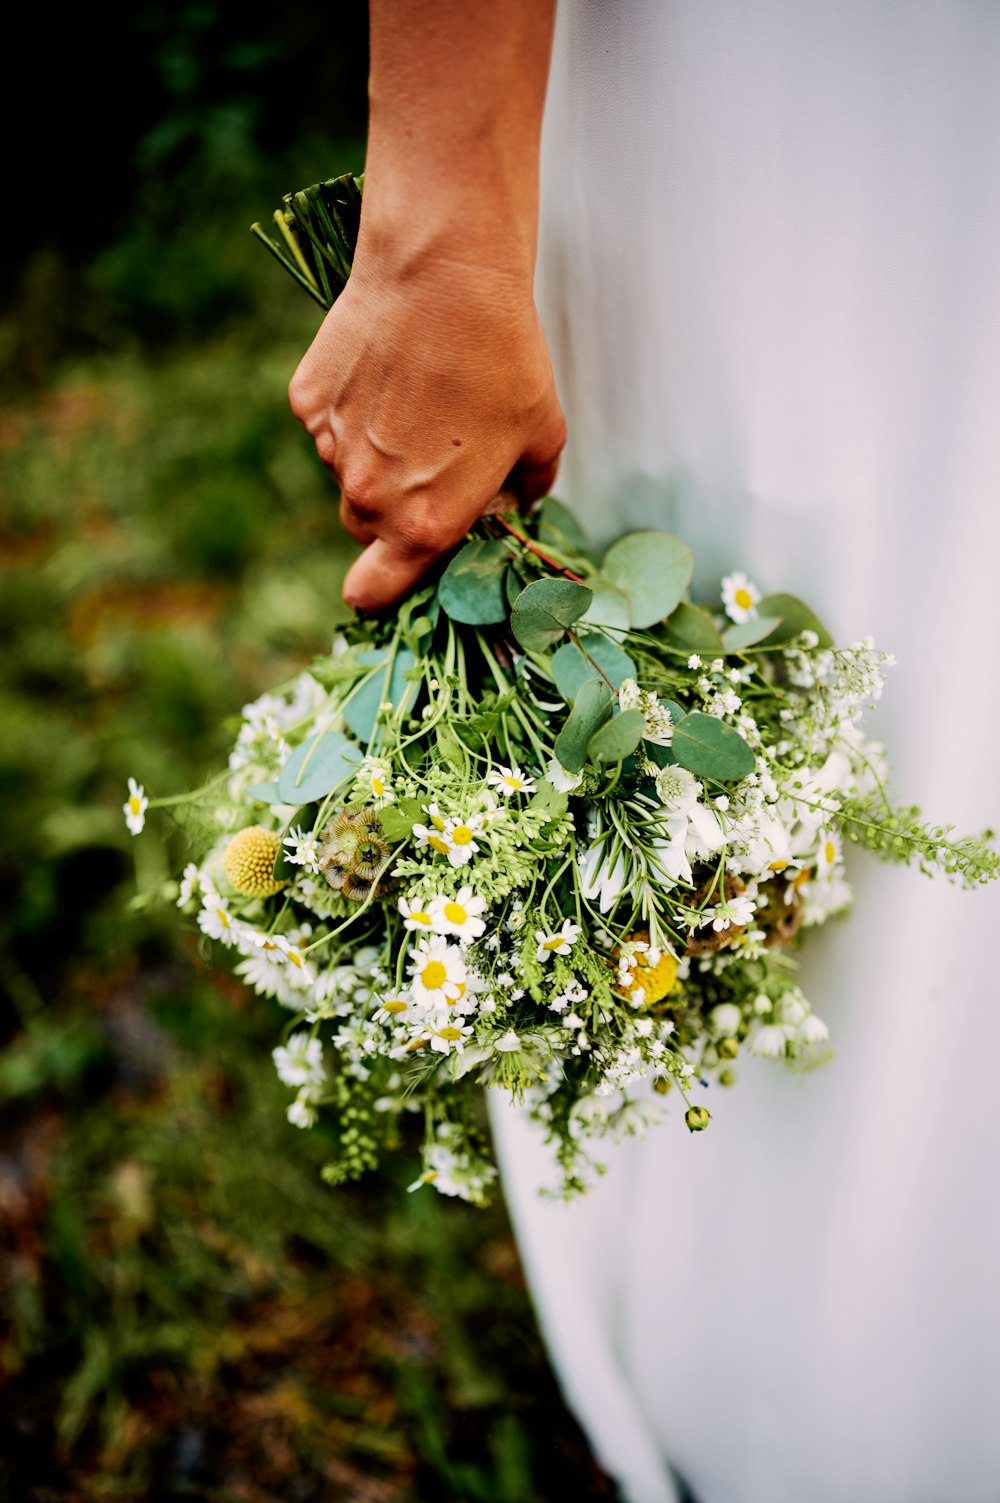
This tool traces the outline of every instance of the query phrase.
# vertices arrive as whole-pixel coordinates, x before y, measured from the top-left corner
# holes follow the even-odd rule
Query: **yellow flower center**
[[[449,1026],[439,1030],[439,1037],[449,1041],[453,1041],[461,1038],[462,1034],[461,1029]]]
[[[660,952],[659,959],[655,965],[650,964],[648,951],[639,953],[636,957],[637,964],[632,968],[627,982],[619,981],[619,991],[627,997],[640,988],[644,993],[643,1006],[652,1005],[661,1001],[677,989],[677,959],[666,950]],[[632,938],[645,938],[645,934],[641,934]]]
[[[745,587],[740,587],[735,592],[734,597],[734,601],[737,606],[743,609],[750,609],[753,604],[753,599],[751,594]]]
[[[381,797],[385,792],[385,786],[384,781],[377,775],[372,778],[371,787],[376,796]]]
[[[425,988],[429,990],[440,989],[447,978],[447,971],[445,965],[437,960],[432,960],[426,964],[421,973],[421,979]]]
[[[230,920],[228,915],[222,908],[216,908],[215,911],[220,922],[224,928],[229,929],[231,926]]]
[[[430,836],[427,843],[436,851],[441,854],[447,855],[449,849],[448,842],[436,836]]]
[[[275,878],[273,868],[281,847],[281,841],[277,833],[269,831],[260,826],[252,826],[241,831],[231,839],[224,853],[223,864],[226,875],[235,890],[242,895],[253,898],[269,898],[286,885],[285,880]]]
[[[461,846],[470,844],[473,840],[473,832],[468,826],[460,825],[453,829],[451,837],[454,844]]]
[[[135,795],[131,795],[129,798],[129,804],[131,813],[137,817],[141,811],[141,801],[139,797]]]
[[[773,872],[778,873],[782,872],[788,867],[789,863],[787,860],[778,860],[769,864],[768,869]]]
[[[468,917],[467,912],[463,906],[456,902],[452,901],[445,904],[444,909],[444,915],[448,922],[459,925],[464,924]]]
[[[407,1009],[407,1002],[395,999],[386,1001],[383,1005],[385,1011],[392,1013],[399,1013]]]
[[[513,776],[504,776],[503,781],[506,786],[515,791],[520,791],[524,786],[522,780]]]
[[[299,952],[291,948],[287,953],[287,957],[292,964],[299,968],[303,967],[303,958]]]
[[[438,815],[430,815],[430,822],[437,830],[442,831],[445,829],[445,821]]]
[[[432,923],[430,915],[424,911],[412,911],[408,916],[411,921],[427,927],[431,927]]]
[[[830,839],[825,844],[824,851],[825,859],[828,865],[832,865],[836,858],[836,849],[834,844]]]
[[[542,948],[548,951],[555,951],[561,948],[565,942],[563,936],[559,935],[548,938],[542,942]]]

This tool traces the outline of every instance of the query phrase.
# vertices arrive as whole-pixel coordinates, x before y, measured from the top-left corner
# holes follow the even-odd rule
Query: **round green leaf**
[[[722,637],[725,652],[734,652],[741,651],[763,640],[783,624],[781,618],[774,616],[758,616],[741,623],[736,623],[725,630]]]
[[[302,804],[321,799],[356,775],[363,754],[360,747],[336,730],[320,731],[293,751],[280,772],[279,789],[282,803]]]
[[[552,496],[548,496],[541,502],[539,510],[538,540],[544,546],[548,540],[556,547],[567,546],[572,550],[587,551],[588,541],[579,523],[571,511]]]
[[[396,709],[409,710],[419,691],[419,683],[408,676],[416,665],[416,657],[407,647],[399,646],[394,657],[391,671],[377,672],[347,704],[344,710],[344,720],[359,741],[367,745],[374,729],[379,709],[382,703],[390,701]],[[357,655],[357,661],[367,668],[378,667],[388,671],[390,649],[385,647],[365,650]]]
[[[504,588],[504,574],[510,560],[510,551],[500,540],[475,539],[464,546],[451,560],[438,584],[438,596],[442,608],[451,619],[464,624],[479,625],[493,624],[506,620],[508,613]]]
[[[659,531],[644,531],[625,536],[608,548],[600,572],[627,594],[631,607],[631,625],[638,630],[657,624],[673,612],[690,584],[694,567],[694,556],[687,544],[673,534]]]
[[[585,634],[577,642],[567,642],[558,648],[551,660],[551,672],[553,680],[562,697],[569,703],[573,703],[580,686],[599,670],[617,689],[625,679],[636,677],[636,667],[631,658],[614,643],[596,634]]]
[[[738,781],[754,770],[755,758],[750,747],[739,733],[716,718],[699,712],[692,712],[674,726],[671,749],[678,763],[697,776],[723,781]]]
[[[596,731],[589,741],[587,750],[589,759],[600,762],[621,762],[637,748],[645,730],[645,718],[639,710],[631,709],[614,716]]]
[[[255,799],[268,804],[273,804],[281,802],[277,780],[251,786],[247,791]]]
[[[573,707],[555,743],[555,754],[561,765],[569,772],[580,772],[586,764],[589,741],[596,731],[612,715],[612,692],[604,680],[595,677],[586,681],[578,689]]]
[[[625,632],[632,623],[631,605],[628,597],[624,591],[600,575],[592,575],[589,582],[593,592],[593,599],[581,624],[599,626],[618,632]]]
[[[759,645],[766,647],[775,647],[783,644],[807,629],[814,631],[819,638],[818,647],[827,648],[833,646],[833,638],[814,612],[805,603],[795,596],[780,593],[765,597],[758,602],[760,615],[780,618],[780,623]]]
[[[679,650],[716,656],[723,651],[723,639],[707,611],[686,601],[680,601],[665,623],[665,632],[668,642]]]
[[[515,600],[511,615],[511,628],[516,639],[526,651],[546,651],[586,611],[592,601],[592,593],[589,588],[564,578],[547,577],[529,584]]]

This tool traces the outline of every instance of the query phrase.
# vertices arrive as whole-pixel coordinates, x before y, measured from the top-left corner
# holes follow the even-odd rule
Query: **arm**
[[[341,520],[366,550],[347,576],[345,598],[361,610],[379,609],[403,595],[439,555],[455,544],[506,483],[526,501],[547,493],[554,478],[566,431],[532,294],[538,211],[538,154],[555,0],[372,0],[369,140],[360,233],[352,275],[296,372],[289,389],[292,406],[341,484]]]

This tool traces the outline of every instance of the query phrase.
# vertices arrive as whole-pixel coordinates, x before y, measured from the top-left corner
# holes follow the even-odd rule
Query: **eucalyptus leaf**
[[[741,623],[735,623],[724,631],[722,638],[726,652],[740,651],[762,641],[782,625],[782,618],[774,616],[758,616]]]
[[[677,759],[669,747],[646,739],[644,747],[647,758],[660,768],[677,764]]]
[[[715,656],[723,652],[723,639],[706,609],[682,600],[671,613],[665,623],[665,634],[669,644],[681,650]]]
[[[586,763],[588,754],[588,744],[594,734],[612,715],[612,692],[604,680],[595,677],[582,684],[577,692],[573,707],[555,742],[555,754],[561,765],[569,772],[581,772]]]
[[[592,599],[591,589],[564,578],[547,577],[529,584],[518,596],[514,603],[511,620],[513,634],[520,645],[527,651],[542,652],[551,647],[588,608]]]
[[[593,600],[584,616],[582,624],[598,626],[617,632],[625,632],[632,623],[632,612],[629,598],[623,590],[601,575],[591,575],[588,582],[593,592]]]
[[[294,750],[282,769],[279,779],[279,790],[281,801],[290,804],[302,804],[323,798],[356,775],[363,754],[360,747],[336,730],[320,731]]]
[[[419,683],[407,676],[416,668],[416,657],[407,647],[400,645],[396,651],[390,673],[388,669],[390,651],[389,647],[368,649],[358,654],[358,662],[366,668],[379,667],[387,670],[375,674],[347,704],[344,710],[344,718],[349,728],[360,742],[367,745],[371,738],[381,704],[388,701],[398,710],[406,711],[411,708],[419,691]]]
[[[609,548],[601,566],[601,572],[627,595],[631,605],[631,626],[642,630],[661,621],[674,611],[690,584],[694,567],[694,556],[691,549],[674,534],[658,531],[644,531],[626,535]]]
[[[687,715],[675,725],[670,748],[679,764],[697,776],[723,781],[738,781],[754,770],[755,758],[750,747],[740,734],[717,718],[696,711]]]
[[[251,786],[247,791],[255,799],[268,804],[273,804],[281,802],[278,783],[276,780]]]
[[[610,763],[622,761],[636,749],[642,739],[645,728],[645,718],[639,710],[631,709],[614,716],[597,730],[590,739],[587,749],[589,760]]]
[[[618,646],[604,637],[594,634],[587,634],[578,638],[578,642],[568,642],[559,647],[552,656],[550,670],[554,683],[564,699],[571,704],[582,684],[600,670],[617,690],[625,679],[636,677],[636,666],[630,657]]]
[[[587,553],[589,546],[586,536],[572,512],[564,505],[553,497],[548,495],[541,503],[538,514],[539,518],[538,537],[543,547],[547,541],[551,542],[557,547],[561,544],[568,544],[572,549]]]
[[[504,587],[504,574],[510,560],[510,552],[502,541],[489,539],[474,539],[463,547],[451,560],[439,581],[438,596],[442,608],[451,619],[462,624],[485,625],[505,621],[508,613]]]
[[[780,624],[759,645],[767,647],[775,647],[783,644],[807,629],[815,632],[819,639],[818,646],[822,648],[833,647],[833,638],[823,624],[811,609],[797,597],[780,593],[765,597],[757,603],[761,615],[780,617]]]

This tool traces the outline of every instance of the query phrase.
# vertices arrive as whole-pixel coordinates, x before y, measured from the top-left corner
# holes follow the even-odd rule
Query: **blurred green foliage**
[[[0,1499],[37,1500],[172,1499],[496,1503],[612,1496],[562,1405],[546,1365],[501,1207],[484,1213],[404,1190],[408,1171],[334,1193],[318,1177],[329,1146],[288,1126],[269,1056],[283,1017],[212,966],[188,925],[133,898],[184,858],[183,834],[156,820],[133,842],[120,815],[128,773],[164,794],[197,783],[227,749],[226,717],[324,648],[341,613],[340,583],[351,550],[335,526],[335,490],[287,409],[285,386],[315,326],[316,312],[245,232],[291,188],[362,165],[367,25],[363,6],[329,14],[295,0],[261,17],[229,0],[172,7],[143,1],[48,17],[39,7],[22,19],[47,62],[43,102],[59,144],[17,121],[31,231],[7,237],[0,254],[10,297],[0,316],[5,411],[0,419],[0,1143]]]

